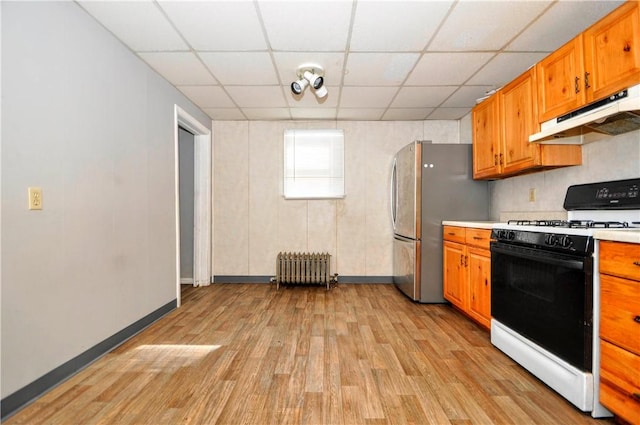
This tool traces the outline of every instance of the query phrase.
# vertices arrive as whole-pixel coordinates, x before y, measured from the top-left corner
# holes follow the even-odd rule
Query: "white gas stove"
[[[492,234],[492,314],[491,337],[492,343],[576,406],[594,417],[602,417],[612,415],[599,402],[599,324],[600,286],[598,276],[598,261],[593,234],[600,229],[626,231],[640,228],[640,178],[578,185],[568,187],[564,204],[568,220],[519,220],[495,225]]]

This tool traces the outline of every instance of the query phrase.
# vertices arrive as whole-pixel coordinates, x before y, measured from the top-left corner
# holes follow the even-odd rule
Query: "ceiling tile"
[[[506,47],[510,51],[537,51],[552,52],[573,38],[579,33],[604,16],[624,2],[620,1],[604,0],[606,1],[565,1],[555,2],[549,10]]]
[[[341,94],[340,105],[341,108],[366,108],[372,105],[387,107],[398,90],[396,87],[344,87]]]
[[[193,53],[185,52],[155,52],[151,53],[139,53],[140,57],[159,73],[165,77],[168,81],[175,85],[198,85],[217,84],[217,82],[211,75],[207,69]]]
[[[248,1],[159,1],[160,5],[177,28],[191,46],[198,51],[233,51],[266,50],[267,46],[254,4]]]
[[[357,3],[349,51],[420,51],[425,48],[427,43],[453,3],[449,1],[360,1]]]
[[[477,99],[484,96],[488,90],[496,88],[492,86],[462,86],[440,106],[445,107],[460,107],[469,108],[475,106]]]
[[[501,87],[521,74],[542,59],[547,56],[547,53],[539,53],[500,53],[493,58],[466,83],[470,85],[491,85],[495,88]]]
[[[247,119],[238,108],[203,108],[203,111],[211,118],[215,120],[245,120]]]
[[[468,114],[476,99],[512,80],[552,51],[621,4],[621,0],[520,0],[512,1],[490,0],[211,0],[200,1],[178,0],[102,1],[79,0],[78,4],[165,78],[214,119],[387,120],[456,119]],[[324,70],[324,77],[329,93],[326,98],[318,100],[309,88],[300,96],[294,96],[289,88],[298,67],[309,62],[319,64]]]
[[[288,107],[283,96],[283,92],[282,87],[278,86],[229,86],[227,90],[229,94],[240,108],[253,108]]]
[[[279,83],[270,55],[266,52],[204,52],[199,54],[203,61],[209,68],[220,83],[224,85],[274,85]]]
[[[496,51],[502,48],[522,30],[522,28],[538,17],[551,2],[547,1],[462,1],[457,2],[453,10],[428,47],[429,51],[457,51],[461,50]]]
[[[299,66],[310,63],[320,65],[324,70],[324,78],[325,84],[336,85],[342,83],[342,77],[344,58],[344,53],[308,52],[274,52],[273,56],[279,75],[281,82],[288,85],[292,82],[297,79],[296,72]]]
[[[433,111],[427,118],[427,120],[459,120],[470,112],[472,108],[439,108]]]
[[[243,111],[249,120],[290,120],[291,116],[288,108],[244,108]]]
[[[329,120],[336,119],[336,108],[291,108],[290,112],[293,119],[302,120],[311,119],[309,120],[323,119],[327,119]]]
[[[109,1],[81,1],[80,5],[98,20],[128,46],[135,51],[163,51],[188,50],[188,47],[155,3],[151,1],[121,2]]]
[[[459,86],[432,86],[428,87],[402,87],[390,106],[393,108],[414,108],[435,107],[439,105],[453,93]]]
[[[376,121],[380,120],[385,110],[381,108],[339,108],[337,119],[342,120],[353,120],[372,121]]]
[[[220,86],[178,86],[178,89],[188,97],[195,103],[202,108],[222,108],[235,107],[233,102]]]
[[[382,120],[390,120],[394,121],[403,120],[424,120],[435,108],[389,108],[385,113],[382,118]]]
[[[469,53],[426,53],[420,60],[410,75],[406,82],[407,85],[459,85],[463,83],[490,59],[495,53],[481,52],[471,52]]]
[[[351,16],[352,0],[330,1],[299,1],[259,0],[258,4],[269,42],[272,49],[278,51],[345,51]]]
[[[344,80],[344,85],[359,86],[397,86],[401,84],[415,64],[419,57],[419,53],[351,53],[348,56]]]

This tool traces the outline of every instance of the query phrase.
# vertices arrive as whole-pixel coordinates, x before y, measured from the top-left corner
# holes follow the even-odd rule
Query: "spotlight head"
[[[302,93],[305,88],[309,83],[306,79],[302,78],[302,79],[295,81],[291,83],[291,89],[294,94],[298,95]]]
[[[314,91],[314,95],[315,94],[317,98],[321,99],[327,96],[328,92],[327,88],[325,86],[321,86],[321,87]]]
[[[321,88],[323,85],[323,77],[313,72],[307,70],[307,71],[304,72],[304,78],[310,83],[313,88],[317,90]]]

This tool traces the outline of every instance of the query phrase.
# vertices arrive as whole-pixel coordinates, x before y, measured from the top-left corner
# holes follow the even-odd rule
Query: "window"
[[[284,198],[289,199],[316,199],[341,198],[345,197],[344,182],[344,135],[342,130],[328,129],[290,129],[284,131]]]

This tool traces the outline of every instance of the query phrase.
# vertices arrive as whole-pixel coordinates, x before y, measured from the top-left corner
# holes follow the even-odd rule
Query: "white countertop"
[[[462,227],[474,228],[487,229],[492,229],[494,225],[498,223],[494,221],[442,221],[443,226],[444,225]]]
[[[608,230],[602,229],[604,230],[598,230],[594,232],[594,239],[624,242],[636,243],[640,244],[640,229],[624,229]]]

